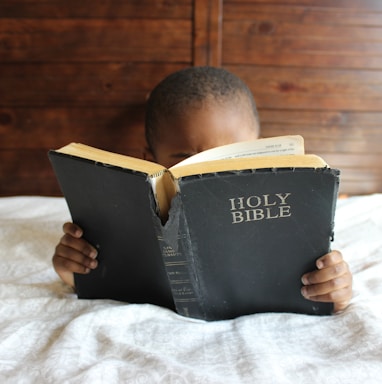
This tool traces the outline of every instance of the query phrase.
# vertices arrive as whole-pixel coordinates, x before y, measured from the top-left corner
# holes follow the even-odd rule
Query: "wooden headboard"
[[[226,67],[244,79],[253,91],[258,104],[263,137],[299,133],[305,137],[307,151],[322,155],[332,166],[342,169],[341,194],[365,194],[382,191],[382,3],[374,0],[288,0],[280,2],[261,0],[166,0],[112,1],[85,0],[80,2],[64,0],[51,2],[2,0],[0,4],[0,196],[26,194],[61,195],[46,155],[48,149],[60,147],[73,140],[141,158],[145,144],[143,129],[144,104],[150,89],[166,75],[182,67],[207,64]]]

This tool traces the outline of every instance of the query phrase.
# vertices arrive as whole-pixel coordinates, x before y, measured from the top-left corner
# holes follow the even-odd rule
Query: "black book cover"
[[[291,312],[322,315],[330,314],[334,306],[330,303],[318,303],[304,299],[301,294],[301,276],[306,272],[314,270],[316,259],[329,251],[334,225],[334,216],[339,180],[339,171],[327,168],[286,168],[237,171],[187,176],[179,179],[179,193],[173,198],[168,222],[163,226],[156,212],[152,186],[146,174],[52,151],[49,155],[73,219],[84,229],[84,238],[99,249],[99,267],[87,275],[75,274],[76,290],[80,298],[106,298],[137,303],[151,303],[177,310],[182,315],[209,320],[227,319],[258,312]]]
[[[76,291],[79,298],[105,298],[137,303],[150,303],[170,308],[174,308],[171,292],[154,228],[152,224],[154,208],[152,188],[146,174],[125,169],[51,151],[49,155],[74,222],[84,229],[84,238],[98,249],[98,267],[87,275],[75,274]]]
[[[252,171],[231,172],[187,177],[179,180],[180,192],[173,203],[176,207],[172,213],[169,227],[179,225],[178,237],[174,239],[172,228],[164,231],[162,247],[167,249],[165,260],[170,267],[170,282],[173,289],[175,305],[179,313],[208,320],[225,319],[258,312],[290,312],[323,315],[331,314],[333,303],[320,303],[307,300],[301,295],[301,275],[315,269],[315,260],[330,251],[330,243],[333,235],[334,217],[339,181],[339,171],[327,168],[317,169],[296,169],[267,169]],[[175,271],[180,269],[181,273],[177,275]]]

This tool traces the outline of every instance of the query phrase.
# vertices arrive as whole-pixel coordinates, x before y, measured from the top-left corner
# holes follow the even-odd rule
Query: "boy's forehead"
[[[199,108],[192,108],[182,115],[170,118],[165,125],[161,127],[160,133],[158,137],[159,141],[164,140],[174,147],[182,145],[187,145],[195,147],[195,151],[205,149],[200,147],[212,147],[238,141],[248,140],[257,138],[258,134],[258,129],[256,120],[250,112],[243,107],[239,106],[210,103]]]

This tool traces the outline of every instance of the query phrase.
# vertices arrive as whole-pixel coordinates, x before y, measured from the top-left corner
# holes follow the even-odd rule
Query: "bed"
[[[182,317],[169,310],[151,305],[137,305],[105,300],[78,300],[71,290],[60,282],[51,265],[52,251],[61,234],[62,223],[70,218],[64,199],[57,197],[18,196],[0,198],[0,238],[0,383],[245,383],[381,383],[382,376],[382,193],[339,199],[336,217],[336,234],[333,247],[341,249],[350,266],[354,276],[354,296],[350,305],[343,313],[327,317],[271,313],[250,315],[227,321],[207,322]]]

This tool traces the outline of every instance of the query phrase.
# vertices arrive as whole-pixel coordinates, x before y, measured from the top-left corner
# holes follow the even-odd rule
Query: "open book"
[[[304,155],[304,141],[301,135],[290,135],[229,144],[201,152],[182,161],[168,169],[157,163],[106,151],[78,143],[72,143],[60,148],[55,152],[86,159],[104,164],[116,166],[146,174],[152,186],[157,204],[157,209],[162,217],[166,217],[173,197],[179,189],[177,180],[183,177],[201,174],[236,170],[278,167],[323,167],[327,165],[321,158],[313,155]],[[292,155],[301,155],[298,157],[289,157]],[[275,159],[273,156],[280,156]]]
[[[132,302],[146,302],[174,308],[182,315],[211,320],[229,318],[249,313],[267,311],[287,311],[317,314],[331,313],[331,304],[313,303],[303,298],[300,293],[302,274],[315,268],[315,260],[330,250],[339,177],[339,172],[330,168],[323,159],[314,155],[305,155],[302,136],[284,136],[228,145],[202,152],[168,169],[156,163],[121,155],[74,143],[48,153],[74,221],[84,229],[84,237],[99,249],[99,267],[88,275],[75,275],[76,290],[80,298],[110,298]]]

